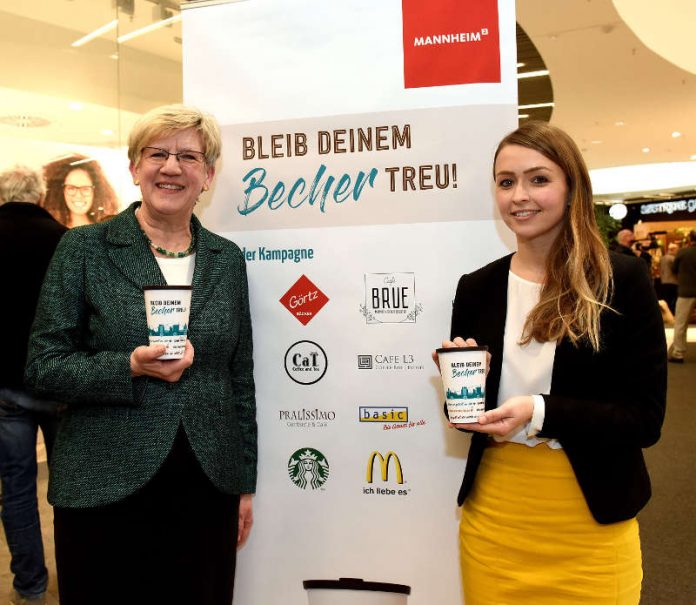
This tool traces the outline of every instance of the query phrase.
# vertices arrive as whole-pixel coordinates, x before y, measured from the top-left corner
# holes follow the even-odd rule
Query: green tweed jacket
[[[257,448],[251,329],[245,263],[237,245],[204,229],[194,215],[192,223],[197,243],[188,336],[195,349],[194,361],[176,384],[147,377],[131,378],[129,356],[135,347],[149,343],[142,286],[167,283],[134,218],[137,202],[108,222],[73,229],[64,235],[46,274],[29,345],[26,381],[35,392],[68,403],[67,410],[60,424],[53,453],[48,498],[54,506],[80,508],[109,504],[127,497],[153,477],[171,449],[178,427],[182,424],[201,467],[216,487],[227,494],[255,492]]]

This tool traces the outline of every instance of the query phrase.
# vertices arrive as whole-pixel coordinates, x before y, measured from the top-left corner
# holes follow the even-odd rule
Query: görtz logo
[[[316,383],[323,378],[328,367],[328,361],[327,356],[323,348],[315,342],[307,340],[303,340],[297,342],[290,346],[286,352],[284,361],[286,373],[294,382],[304,385],[311,385]]]
[[[418,315],[422,313],[422,305],[416,302],[415,283],[415,273],[373,273],[365,274],[365,304],[360,306],[360,311],[365,318],[367,324],[400,323],[415,323]]]
[[[284,306],[305,326],[319,312],[330,299],[314,284],[303,274],[281,298],[280,303]]]

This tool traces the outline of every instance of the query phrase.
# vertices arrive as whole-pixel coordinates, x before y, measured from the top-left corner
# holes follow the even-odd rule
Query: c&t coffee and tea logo
[[[329,476],[329,465],[327,460],[321,452],[312,448],[301,448],[292,454],[288,463],[288,471],[291,481],[299,488],[306,490],[316,490],[322,488],[327,481]]]
[[[398,455],[393,451],[389,451],[384,455],[378,451],[373,451],[368,458],[366,473],[366,481],[370,485],[363,487],[363,494],[368,494],[382,496],[393,496],[397,495],[404,496],[410,493],[410,488],[396,487],[397,486],[403,486],[405,482],[402,464]],[[381,487],[372,485],[376,479],[381,479],[382,483],[388,483],[394,487]],[[375,468],[378,467],[378,475],[375,477]]]
[[[315,342],[307,340],[302,340],[290,346],[285,355],[285,369],[287,374],[294,382],[304,385],[311,385],[316,383],[323,378],[328,367],[328,361],[327,356],[323,348]]]
[[[416,359],[415,355],[409,353],[389,354],[380,353],[376,354],[359,354],[357,357],[357,369],[364,370],[397,371],[419,371],[425,369],[423,363]]]
[[[415,299],[415,273],[373,273],[365,275],[365,304],[360,306],[360,311],[365,318],[367,324],[398,323],[415,323],[418,315],[422,313],[422,306]]]
[[[281,298],[279,302],[304,325],[308,324],[318,312],[322,309],[329,299],[315,284],[303,274]]]

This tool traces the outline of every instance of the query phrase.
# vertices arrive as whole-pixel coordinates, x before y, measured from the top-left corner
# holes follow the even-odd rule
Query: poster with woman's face
[[[69,228],[103,221],[116,214],[140,197],[139,189],[133,185],[131,176],[128,170],[127,148],[112,149],[83,146],[69,146],[55,143],[0,137],[3,148],[13,150],[12,156],[0,157],[0,171],[18,164],[28,166],[44,176],[46,193],[40,205],[45,208],[60,222]]]

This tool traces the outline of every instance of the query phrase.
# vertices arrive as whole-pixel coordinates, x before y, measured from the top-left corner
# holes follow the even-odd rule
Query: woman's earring
[[[136,179],[134,179],[133,183],[135,186],[139,186],[139,181]]]
[[[207,191],[209,190],[209,186],[206,184],[204,184],[203,189],[203,191]]]

